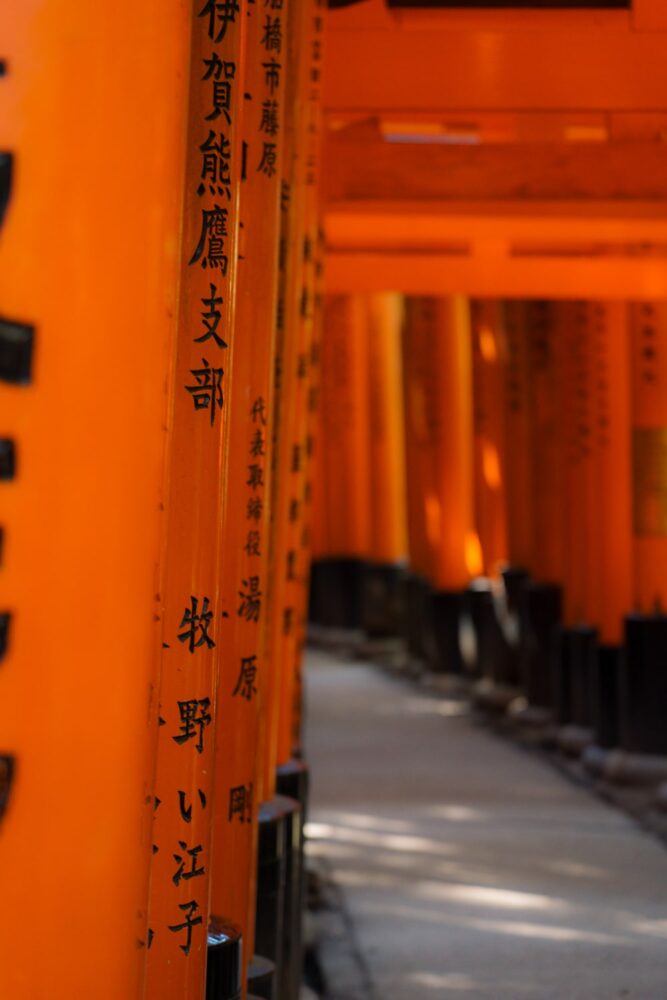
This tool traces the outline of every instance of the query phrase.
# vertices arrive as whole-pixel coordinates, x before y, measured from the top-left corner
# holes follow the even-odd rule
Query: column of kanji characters
[[[179,327],[169,436],[167,522],[162,589],[163,657],[157,709],[158,754],[154,801],[151,892],[148,924],[147,997],[201,1000],[205,984],[210,885],[216,698],[225,619],[236,612],[222,600],[221,572],[225,570],[222,532],[226,500],[226,468],[228,441],[239,218],[238,213],[242,156],[240,127],[244,79],[245,2],[198,1],[193,9],[190,93]],[[240,809],[240,789],[232,806]]]
[[[265,802],[274,798],[276,787],[276,759],[281,690],[284,674],[282,656],[285,635],[291,631],[292,612],[285,604],[289,517],[289,470],[291,461],[290,432],[296,393],[294,379],[300,299],[299,269],[304,238],[303,225],[304,203],[299,194],[300,165],[305,157],[303,138],[306,105],[305,94],[307,67],[307,5],[293,3],[288,12],[285,65],[288,69],[285,79],[282,167],[280,182],[280,205],[278,267],[278,288],[272,414],[272,462],[269,546],[268,602],[263,641],[263,661],[272,665],[265,679],[265,706],[261,738],[261,785]]]
[[[310,552],[306,509],[310,502],[311,490],[308,474],[309,458],[312,451],[312,423],[309,417],[310,392],[317,369],[316,313],[317,273],[321,250],[320,246],[319,177],[321,134],[321,72],[324,19],[324,5],[317,0],[312,0],[304,6],[304,108],[298,140],[300,151],[297,161],[295,196],[299,201],[293,268],[295,292],[289,300],[293,307],[285,320],[295,328],[295,346],[291,358],[286,358],[286,385],[290,386],[291,407],[285,411],[285,429],[289,445],[286,475],[287,499],[286,548],[284,562],[283,632],[281,698],[276,762],[280,765],[289,761],[299,741],[300,719],[300,672],[307,606]]]
[[[245,170],[242,177],[240,211],[242,234],[239,250],[235,328],[236,343],[233,369],[234,391],[230,413],[230,442],[223,544],[225,567],[222,595],[229,615],[222,627],[221,679],[217,707],[225,721],[216,736],[216,797],[214,807],[214,851],[212,863],[212,912],[238,923],[243,931],[245,964],[253,954],[258,806],[263,792],[257,781],[260,708],[267,669],[262,639],[266,618],[272,397],[277,289],[277,273],[287,0],[271,0],[264,11],[257,5],[248,6],[245,80],[242,129]]]

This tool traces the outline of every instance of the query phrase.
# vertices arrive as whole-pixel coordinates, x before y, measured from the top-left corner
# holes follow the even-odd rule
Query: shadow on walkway
[[[312,863],[330,876],[343,909],[337,942],[322,942],[331,993],[338,1000],[456,1000],[613,1000],[665,1000],[667,993],[667,853],[623,815],[567,781],[539,760],[475,725],[463,703],[422,692],[369,666],[310,650],[307,662],[307,752],[313,775],[307,849]]]

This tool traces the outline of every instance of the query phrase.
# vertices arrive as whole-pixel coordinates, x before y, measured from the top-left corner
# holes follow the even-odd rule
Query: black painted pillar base
[[[293,759],[277,768],[277,792],[299,804],[298,821],[292,825],[292,842],[287,846],[286,886],[282,965],[279,995],[281,1000],[298,1000],[301,985],[303,966],[302,928],[305,891],[304,827],[307,807],[309,786],[309,769],[303,760]]]
[[[527,571],[519,567],[509,566],[501,574],[504,588],[506,605],[505,612],[507,618],[502,629],[506,644],[505,677],[504,683],[509,687],[516,688],[521,687],[521,610],[523,598],[523,591],[530,581],[530,577]]]
[[[562,597],[562,590],[559,585],[538,583],[530,580],[522,587],[520,602],[520,625],[521,633],[520,656],[520,677],[525,696],[530,705],[550,710],[553,706],[553,690],[551,665],[553,653],[553,631],[561,621]]]
[[[311,571],[311,602],[309,612],[309,619],[312,623],[328,628],[351,630],[362,629],[362,614],[365,568],[365,562],[357,558],[340,557],[323,559],[314,562]]]
[[[475,638],[475,660],[472,671],[473,675],[500,687],[512,684],[511,660],[509,647],[498,618],[492,585],[488,581],[486,585],[478,584],[468,589],[466,603]]]
[[[437,674],[462,675],[466,672],[459,639],[461,619],[465,611],[467,591],[434,591],[431,596],[431,608],[433,641],[432,648],[428,650],[429,661],[428,666],[432,672]]]
[[[301,757],[293,757],[285,764],[279,766],[276,771],[277,793],[297,801],[301,807],[302,819],[302,826],[306,817],[310,779],[309,767]]]
[[[508,566],[501,573],[505,591],[508,610],[513,614],[519,615],[521,606],[523,589],[527,584],[529,580],[529,575],[527,571],[519,567]]]
[[[620,722],[620,747],[631,753],[659,755],[667,755],[667,615],[655,615],[649,616],[634,614],[625,619],[625,654],[621,657],[619,718]]]
[[[256,954],[249,963],[247,976],[248,994],[248,1000],[253,996],[265,1000],[277,1000],[277,995],[275,989],[275,964],[268,959]]]
[[[363,596],[362,623],[366,634],[370,639],[392,638],[401,634],[403,629],[404,609],[403,605],[404,589],[402,583],[403,572],[402,568],[394,564],[367,563],[365,569]]]
[[[620,742],[619,707],[619,690],[622,650],[621,646],[599,645],[593,666],[591,690],[591,719],[595,742],[599,748],[606,750],[618,747]]]
[[[283,806],[288,816],[286,831],[285,856],[285,880],[284,905],[282,919],[282,936],[276,981],[276,989],[279,1000],[297,1000],[300,982],[301,892],[301,851],[302,823],[300,806],[295,800],[278,794],[275,800]]]
[[[410,660],[424,665],[429,655],[429,635],[432,635],[431,590],[430,586],[424,578],[414,573],[406,573],[402,582],[403,596],[403,603],[405,610],[403,622],[403,635]]]
[[[256,922],[255,931],[255,946],[258,955],[264,956],[275,965],[275,983],[280,983],[284,927],[286,863],[287,844],[291,831],[292,811],[299,808],[295,802],[293,808],[285,805],[289,800],[276,798],[261,804],[259,812]]]
[[[556,626],[553,635],[553,658],[554,708],[556,720],[560,725],[572,725],[589,729],[592,725],[592,711],[591,696],[594,680],[597,655],[597,630],[587,624],[572,627]]]
[[[241,1000],[242,990],[242,941],[240,929],[235,925],[212,915],[209,924],[207,950],[206,983],[205,1000]]]

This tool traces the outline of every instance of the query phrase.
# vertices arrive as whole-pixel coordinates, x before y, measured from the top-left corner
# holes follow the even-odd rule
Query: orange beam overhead
[[[327,255],[326,278],[329,292],[399,290],[409,294],[466,294],[477,296],[638,299],[667,298],[667,208],[663,202],[605,202],[593,204],[564,201],[542,201],[529,205],[517,201],[492,203],[386,202],[332,206],[326,216]]]
[[[368,200],[331,205],[326,215],[327,246],[330,250],[407,249],[435,251],[458,246],[466,246],[480,239],[497,243],[551,241],[564,243],[578,241],[590,246],[594,242],[612,244],[667,244],[667,201],[643,201],[639,202],[607,201],[592,204],[558,199],[530,202],[503,200],[487,203],[476,201],[448,203],[444,201]]]
[[[371,0],[356,7],[331,13],[327,34],[328,59],[324,77],[324,104],[329,110],[497,108],[510,109],[653,109],[667,106],[667,61],[664,57],[664,38],[660,32],[633,30],[640,27],[664,27],[657,3],[643,0],[635,25],[629,12],[551,12],[540,15],[528,12],[449,12],[396,16],[386,10],[383,0]]]
[[[399,290],[410,295],[449,295],[461,293],[477,297],[538,298],[561,299],[605,298],[611,300],[632,299],[636,300],[667,299],[667,262],[664,257],[644,260],[624,257],[512,257],[501,252],[496,255],[471,254],[457,257],[440,252],[394,251],[335,251],[328,254],[326,262],[326,290],[331,294],[365,291]]]

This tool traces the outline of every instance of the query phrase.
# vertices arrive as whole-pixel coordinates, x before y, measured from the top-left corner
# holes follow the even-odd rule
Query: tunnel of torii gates
[[[667,647],[667,84],[667,5],[661,1],[536,3],[524,10],[394,0],[325,5],[321,0],[128,0],[83,6],[76,0],[23,0],[0,7],[0,992],[7,1000],[296,998],[300,979],[303,821],[309,767],[300,746],[301,664],[313,556],[311,616],[317,626],[362,627],[374,635],[405,633],[411,656],[438,672],[480,677],[492,698],[522,692],[527,707],[594,730],[598,745],[651,755],[667,754],[663,652]],[[457,633],[465,617],[478,638],[462,659]]]

